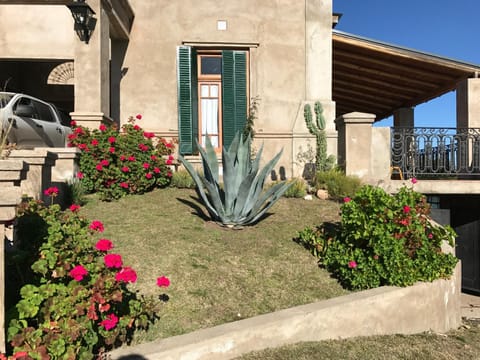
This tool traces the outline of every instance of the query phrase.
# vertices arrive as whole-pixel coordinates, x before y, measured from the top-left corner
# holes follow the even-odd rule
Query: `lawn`
[[[338,296],[348,293],[324,270],[319,268],[316,260],[308,251],[293,241],[298,231],[305,227],[339,219],[339,203],[315,199],[311,201],[283,198],[269,210],[268,216],[256,225],[238,230],[227,229],[209,221],[193,190],[165,188],[140,196],[129,196],[115,202],[100,202],[92,195],[81,211],[89,219],[103,221],[106,230],[101,236],[111,239],[115,245],[115,251],[121,254],[126,264],[131,266],[137,271],[138,281],[133,287],[144,294],[161,294],[155,283],[156,278],[164,274],[173,282],[166,292],[169,298],[162,310],[161,319],[146,333],[137,334],[135,343],[173,336],[257,315]]]

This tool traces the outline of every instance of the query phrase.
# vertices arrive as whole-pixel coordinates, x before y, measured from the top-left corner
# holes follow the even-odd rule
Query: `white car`
[[[54,105],[28,95],[16,93],[0,92],[0,120],[2,135],[6,134],[9,128],[8,137],[8,143],[15,144],[19,148],[48,147],[65,147],[67,143],[67,136],[72,132],[67,119]]]

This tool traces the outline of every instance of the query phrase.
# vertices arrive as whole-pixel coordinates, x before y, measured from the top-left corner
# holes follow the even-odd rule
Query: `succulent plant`
[[[291,185],[285,181],[275,184],[264,191],[265,181],[282,155],[282,150],[260,170],[259,166],[263,149],[263,144],[253,161],[250,154],[251,137],[244,139],[242,134],[237,133],[228,149],[222,148],[223,183],[219,173],[219,162],[213,146],[207,135],[205,149],[197,145],[202,158],[203,166],[203,175],[199,174],[190,163],[181,156],[177,157],[190,174],[197,185],[196,190],[207,209],[212,219],[222,225],[230,227],[239,227],[245,225],[251,225],[259,221],[266,212],[283,194]]]

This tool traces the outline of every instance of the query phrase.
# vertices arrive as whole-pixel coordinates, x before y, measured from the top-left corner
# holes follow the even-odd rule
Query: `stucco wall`
[[[74,42],[73,19],[69,10],[66,6],[24,5],[2,5],[0,8],[0,39],[1,59],[73,59],[74,55]]]

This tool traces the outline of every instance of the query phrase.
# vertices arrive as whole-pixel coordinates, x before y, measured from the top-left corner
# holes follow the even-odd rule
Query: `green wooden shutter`
[[[247,81],[246,56],[246,52],[242,51],[223,50],[222,55],[222,102],[223,134],[223,146],[228,149],[237,131],[242,131],[245,125],[247,114]]]
[[[179,125],[178,123],[179,133],[179,150],[180,154],[191,154],[196,151],[195,142],[198,133],[197,100],[197,78],[196,55],[194,49],[188,46],[179,46],[177,49],[177,61],[178,111]]]

